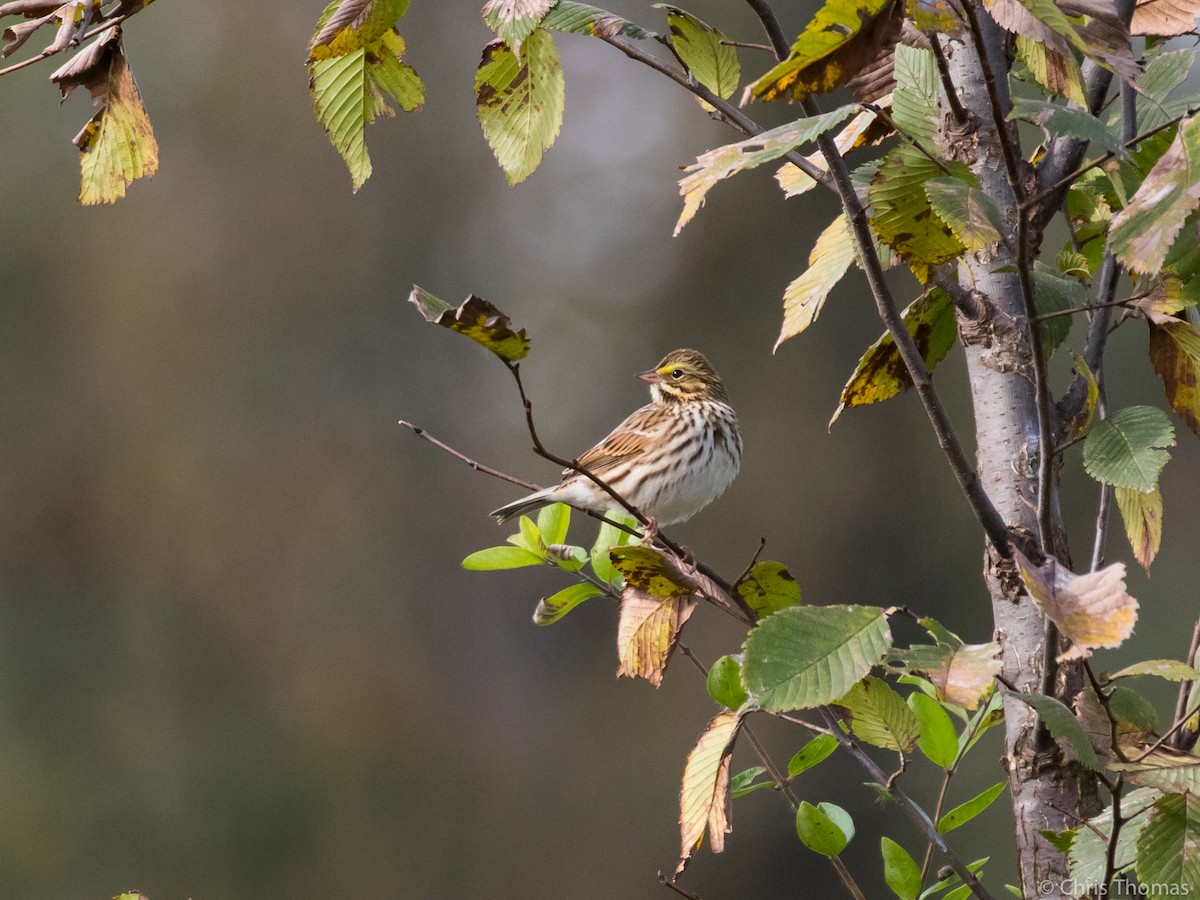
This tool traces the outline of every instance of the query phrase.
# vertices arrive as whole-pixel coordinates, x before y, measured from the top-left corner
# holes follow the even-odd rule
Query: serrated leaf
[[[809,741],[798,751],[791,758],[788,765],[788,776],[793,778],[812,768],[830,756],[839,746],[837,739],[831,735],[823,734],[818,734]]]
[[[721,98],[728,98],[735,92],[740,82],[741,71],[736,48],[726,43],[727,39],[724,34],[689,13],[676,7],[664,4],[655,4],[659,8],[667,9],[671,45],[693,78]]]
[[[1168,402],[1193,433],[1200,437],[1200,331],[1188,321],[1174,320],[1160,324],[1150,323],[1150,359],[1163,384]]]
[[[1060,661],[1087,657],[1093,649],[1118,647],[1131,634],[1137,618],[1138,602],[1125,591],[1125,564],[1114,563],[1098,571],[1076,576],[1051,556],[1042,567],[1035,567],[1020,551],[1013,548],[1013,557],[1026,590],[1042,612],[1058,626],[1060,633],[1072,643],[1060,656]]]
[[[1025,64],[1035,81],[1051,94],[1059,94],[1084,107],[1087,103],[1078,62],[1069,47],[1060,38],[1050,42],[1037,41],[1021,35],[1016,35],[1016,45],[1018,57]]]
[[[474,552],[464,559],[461,564],[464,569],[475,571],[486,571],[510,569],[544,564],[544,558],[522,547],[498,546]]]
[[[1163,502],[1161,492],[1157,489],[1146,493],[1123,487],[1115,487],[1114,495],[1135,559],[1148,571],[1160,548],[1163,531]]]
[[[481,11],[488,26],[497,34],[498,38],[519,52],[522,44],[538,27],[542,20],[555,4],[555,0],[488,0]]]
[[[1152,751],[1144,757],[1127,762],[1114,761],[1109,763],[1109,768],[1122,774],[1128,782],[1142,786],[1155,788],[1165,793],[1187,793],[1200,794],[1200,756],[1163,747]]]
[[[1049,44],[1061,38],[1084,55],[1127,80],[1135,78],[1139,71],[1130,44],[1130,34],[1113,11],[1097,5],[1058,3],[1053,0],[984,0],[984,5],[1001,27],[1018,35]],[[1078,18],[1072,19],[1066,12],[1068,6]]]
[[[937,823],[937,830],[941,833],[946,833],[965,824],[986,810],[1007,787],[1007,781],[1001,781],[964,803],[952,809],[940,818]]]
[[[874,137],[877,114],[869,109],[863,109],[832,139],[839,152],[843,154],[864,144],[877,143],[884,136]],[[775,176],[786,197],[800,196],[816,186],[817,182],[801,170],[796,164],[788,162],[779,168]],[[807,161],[823,171],[829,171],[823,154],[819,150],[805,157]]]
[[[385,30],[381,35],[369,41],[359,39],[369,33],[364,25],[361,34],[354,32],[356,48],[345,52],[333,52],[348,44],[339,33],[331,45],[313,48],[308,66],[310,93],[317,117],[332,143],[344,160],[352,177],[353,188],[356,192],[372,174],[372,166],[365,142],[365,127],[380,116],[391,117],[396,113],[388,100],[389,96],[407,111],[417,108],[424,101],[424,86],[414,70],[402,61],[405,43],[394,29]]]
[[[942,264],[960,256],[965,248],[948,227],[933,211],[924,189],[926,182],[944,174],[940,166],[909,144],[901,144],[888,153],[868,189],[867,196],[872,210],[871,223],[881,242],[891,247],[907,262],[922,283],[927,280],[928,267]],[[969,174],[963,165],[952,165],[952,171]]]
[[[1078,828],[1069,852],[1069,870],[1074,889],[1073,896],[1080,896],[1102,884],[1106,873],[1108,839],[1112,832],[1113,810],[1110,805],[1100,814],[1090,819]],[[1127,817],[1118,835],[1114,858],[1114,874],[1119,874],[1134,865],[1137,838],[1148,819],[1147,809],[1160,794],[1155,790],[1139,789],[1123,794],[1121,801],[1122,816]]]
[[[709,694],[716,702],[732,710],[736,710],[742,707],[748,699],[748,695],[742,683],[741,660],[738,655],[724,655],[716,660],[709,670],[706,681],[706,687]]]
[[[659,35],[605,10],[572,0],[559,0],[541,21],[541,28],[568,33],[584,34],[600,38],[622,36],[637,40],[652,39]]]
[[[1095,424],[1085,441],[1083,459],[1085,470],[1095,479],[1103,483],[1145,492],[1155,489],[1162,469],[1171,457],[1166,448],[1175,445],[1174,429],[1165,413],[1156,408],[1147,406],[1132,406],[1113,412],[1108,418]]]
[[[1048,138],[1067,137],[1088,142],[1097,150],[1110,152],[1122,157],[1127,153],[1117,135],[1113,133],[1106,124],[1085,109],[1029,98],[1015,97],[1009,119],[1023,120],[1039,126],[1046,132]]]
[[[766,101],[787,95],[793,100],[801,100],[813,93],[826,93],[844,84],[894,38],[900,28],[901,8],[892,0],[827,0],[795,41],[787,58],[775,66],[751,85],[752,95]]]
[[[890,334],[885,332],[864,354],[841,394],[839,405],[829,423],[830,428],[845,409],[879,402],[893,397],[912,386],[912,380]],[[913,338],[928,369],[932,371],[944,358],[956,341],[957,327],[953,305],[945,293],[936,287],[909,305],[902,313],[906,329]]]
[[[106,30],[49,77],[58,86],[64,100],[79,86],[87,87],[94,105],[100,108],[73,140],[80,153],[81,186],[78,201],[84,205],[114,203],[125,195],[127,186],[139,178],[152,176],[158,167],[158,145],[124,52],[121,28],[115,26]]]
[[[915,715],[919,725],[918,748],[934,764],[946,769],[953,765],[958,755],[958,737],[954,726],[947,713],[938,701],[924,693],[914,692],[907,697],[907,704]]]
[[[1131,271],[1137,274],[1153,274],[1159,271],[1175,239],[1188,216],[1200,206],[1200,117],[1191,117],[1182,122],[1174,139],[1165,153],[1158,159],[1127,204],[1113,220],[1109,238],[1109,247],[1116,257]]]
[[[806,801],[802,801],[796,815],[796,827],[798,835],[805,846],[817,853],[829,857],[838,856],[848,844],[851,836],[847,835],[843,823],[834,818],[826,808],[833,805],[824,803],[817,807]],[[841,812],[848,817],[841,808],[836,808]]]
[[[660,685],[682,628],[695,609],[696,599],[690,594],[655,595],[638,586],[627,576],[622,592],[617,637],[619,664],[617,675],[645,679],[656,687]]]
[[[485,347],[506,361],[516,362],[528,355],[530,342],[525,329],[514,331],[508,318],[486,299],[472,295],[456,308],[451,306],[418,286],[414,285],[408,300],[413,304],[427,321],[468,337]]]
[[[600,589],[589,583],[579,583],[563,589],[551,596],[540,601],[533,615],[533,620],[536,625],[546,626],[556,622],[581,603],[602,593]]]
[[[1048,696],[1012,691],[1010,695],[1019,699],[1034,709],[1052,736],[1056,739],[1065,740],[1074,751],[1076,759],[1085,767],[1093,771],[1102,771],[1102,765],[1082,727],[1069,708],[1056,699]]]
[[[1166,37],[1172,37],[1185,34],[1194,30],[1196,26],[1196,20],[1200,15],[1200,5],[1193,0],[1137,0],[1131,25],[1131,32],[1136,35],[1150,35]]]
[[[980,700],[990,689],[1001,667],[1001,648],[994,642],[976,645],[950,644],[943,641],[936,644],[916,644],[904,650],[892,652],[892,661],[903,665],[906,672],[924,674],[936,688],[940,699],[968,710],[976,709]]]
[[[969,251],[973,252],[988,249],[998,244],[1002,239],[1000,215],[994,201],[983,192],[975,178],[967,179],[951,176],[932,178],[925,182],[925,192],[930,205],[939,218],[947,224],[956,239]]]
[[[1088,304],[1090,299],[1087,289],[1077,279],[1065,276],[1041,261],[1034,261],[1035,308],[1039,314],[1065,311]],[[1072,315],[1060,315],[1043,320],[1040,324],[1044,354],[1048,357],[1067,339],[1073,322]]]
[[[845,711],[843,716],[854,735],[865,742],[884,749],[907,752],[915,745],[920,732],[918,719],[902,697],[883,680],[873,676],[869,676],[856,684],[845,696],[836,701],[835,705]]]
[[[1180,895],[1190,894],[1194,889],[1200,889],[1200,796],[1192,794],[1174,794],[1158,798],[1137,838],[1137,875],[1142,884],[1153,887],[1178,886]]]
[[[681,853],[676,875],[683,871],[707,830],[712,851],[718,853],[724,850],[724,837],[731,829],[730,765],[732,750],[742,723],[742,714],[726,709],[713,718],[689,755],[685,766],[680,794]]]
[[[564,78],[559,57],[550,32],[537,28],[522,42],[520,59],[511,47],[502,41],[494,41],[485,46],[475,80],[477,116],[485,137],[510,185],[520,183],[536,170],[545,151],[552,146],[560,130],[564,106]]]
[[[894,73],[896,85],[893,95],[892,118],[902,132],[919,141],[928,149],[932,149],[934,137],[938,130],[941,120],[939,80],[935,61],[932,51],[908,46],[902,43],[895,47]]]
[[[319,19],[309,46],[309,62],[350,54],[375,42],[391,29],[407,10],[410,0],[332,0],[326,7]]]
[[[806,607],[796,606],[782,610],[764,619],[750,634],[744,646],[744,680],[752,698],[764,709],[777,712],[808,708],[831,702],[843,696],[879,661],[890,645],[891,636],[884,610],[875,607],[855,606]]]
[[[684,206],[674,231],[676,236],[704,204],[706,195],[718,182],[742,171],[775,160],[801,145],[811,141],[841,124],[854,113],[854,105],[845,105],[828,113],[800,119],[761,133],[744,141],[724,146],[701,154],[694,163],[685,168],[686,175],[679,183]]]
[[[1196,52],[1192,49],[1183,49],[1158,54],[1149,59],[1145,69],[1137,81],[1142,101],[1138,104],[1136,132],[1140,134],[1162,125],[1175,116],[1186,112],[1186,103],[1176,112],[1174,104],[1168,103],[1168,96],[1185,82],[1195,62]]]
[[[1110,706],[1123,730],[1135,733],[1147,734],[1159,731],[1158,715],[1157,710],[1152,703],[1135,690],[1124,686],[1114,686],[1110,692]]]
[[[829,294],[856,258],[857,248],[854,236],[846,217],[844,213],[837,216],[818,238],[809,256],[809,268],[787,286],[783,297],[784,319],[780,335],[774,346],[775,351],[785,341],[801,333],[817,319]]]
[[[757,614],[761,618],[768,616],[781,609],[800,604],[801,594],[799,585],[784,564],[773,561],[763,561],[755,564],[735,585],[737,592]]]
[[[1181,661],[1161,659],[1138,662],[1125,667],[1108,676],[1109,680],[1114,680],[1125,677],[1152,676],[1175,682],[1195,680],[1200,680],[1200,670]]]
[[[917,900],[920,893],[922,881],[920,868],[907,851],[889,837],[883,836],[881,840],[881,852],[883,860],[885,882],[899,900]]]

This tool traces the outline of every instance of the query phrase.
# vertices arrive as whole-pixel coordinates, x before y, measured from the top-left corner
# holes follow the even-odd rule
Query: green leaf
[[[511,186],[523,181],[538,168],[544,151],[550,148],[559,133],[564,109],[564,81],[560,60],[551,35],[547,30],[536,29],[522,42],[520,59],[504,41],[494,41],[485,47],[475,81],[477,114],[485,137]]]
[[[958,755],[958,739],[954,725],[940,703],[924,693],[914,692],[908,696],[907,703],[919,722],[920,734],[918,745],[923,754],[934,764],[946,769],[953,765]]]
[[[1187,100],[1168,103],[1168,96],[1186,81],[1196,59],[1196,52],[1191,48],[1157,54],[1149,60],[1138,82],[1141,101],[1138,105],[1136,133],[1140,134],[1163,125],[1173,118],[1186,112]]]
[[[1143,758],[1139,757],[1137,762],[1111,761],[1108,768],[1122,774],[1128,782],[1146,787],[1155,788],[1166,793],[1187,793],[1200,794],[1200,756],[1167,748],[1151,751]]]
[[[1019,699],[1033,708],[1054,738],[1064,740],[1072,747],[1080,764],[1093,771],[1101,771],[1103,767],[1081,724],[1068,707],[1056,699],[1048,696],[1012,691],[1010,695]]]
[[[616,15],[604,10],[572,0],[560,0],[541,21],[542,28],[568,33],[584,34],[602,38],[620,36],[636,40],[653,39],[658,35]]]
[[[319,19],[309,47],[309,61],[326,59],[352,53],[376,41],[392,28],[407,10],[410,0],[335,0],[327,5]]]
[[[626,545],[630,538],[630,534],[607,523],[602,523],[590,554],[593,573],[605,583],[613,584],[621,578],[620,574],[612,564],[609,554],[611,549]],[[610,512],[608,517],[632,526],[634,522],[631,518],[620,516]]]
[[[1040,829],[1039,834],[1047,840],[1053,846],[1062,853],[1067,853],[1070,849],[1078,830],[1079,829],[1068,829],[1061,832],[1057,832],[1047,829]]]
[[[544,559],[524,548],[508,546],[498,546],[474,552],[462,561],[462,568],[474,571],[487,571],[517,568],[544,564]]]
[[[901,144],[888,153],[866,192],[872,211],[871,223],[881,241],[894,249],[910,266],[920,281],[925,282],[928,276],[928,267],[947,262],[960,256],[965,248],[948,227],[933,211],[924,188],[929,180],[940,177],[943,173],[939,165],[909,144]],[[954,173],[970,174],[963,165],[955,164],[950,167]]]
[[[739,85],[741,76],[740,65],[735,47],[723,42],[728,40],[724,34],[692,15],[676,7],[664,4],[654,4],[658,8],[667,9],[671,44],[693,78],[723,99],[731,96]]]
[[[1086,471],[1095,479],[1106,484],[1147,492],[1155,489],[1162,470],[1171,455],[1165,448],[1175,445],[1174,429],[1165,413],[1156,408],[1147,406],[1132,406],[1113,412],[1108,418],[1095,424],[1085,441],[1083,460]]]
[[[1053,0],[985,0],[984,5],[1002,28],[1031,39],[1050,44],[1056,44],[1059,37],[1092,60],[1117,73],[1126,80],[1133,80],[1139,73],[1130,45],[1128,32],[1114,19],[1106,19],[1093,25],[1088,16],[1082,16],[1078,26]]]
[[[676,236],[704,204],[706,195],[718,182],[740,172],[777,159],[800,146],[839,126],[855,112],[854,105],[848,104],[830,112],[797,120],[761,133],[744,141],[724,146],[701,154],[694,163],[685,168],[685,177],[680,180],[680,193],[684,200],[684,206],[674,231]]]
[[[503,42],[516,48],[530,36],[555,4],[555,0],[488,0],[482,11],[485,22]]]
[[[796,606],[782,610],[764,619],[750,634],[744,646],[744,677],[747,690],[763,709],[776,712],[808,708],[831,702],[843,696],[879,661],[890,645],[891,636],[884,610],[875,607],[855,606],[806,607]]]
[[[811,850],[827,857],[837,856],[849,844],[849,839],[841,824],[828,814],[825,807],[830,806],[823,802],[819,808],[806,801],[802,801],[796,815],[796,825],[797,833],[803,843]]]
[[[547,560],[564,571],[573,572],[579,571],[588,562],[588,554],[582,547],[560,543],[546,545]]]
[[[853,686],[836,704],[848,713],[847,722],[853,734],[865,742],[884,749],[903,751],[909,751],[916,742],[920,731],[918,719],[899,694],[883,680],[873,676],[869,676]]]
[[[912,380],[890,334],[885,332],[864,354],[842,392],[839,404],[829,423],[831,428],[845,409],[879,402],[893,397],[912,386]],[[913,338],[928,369],[932,371],[946,355],[957,339],[957,325],[953,304],[941,289],[935,288],[909,305],[902,313],[906,329]]]
[[[837,739],[830,735],[818,734],[809,741],[798,751],[793,755],[788,765],[788,775],[793,778],[815,766],[830,756],[839,746]]]
[[[1087,103],[1078,62],[1073,53],[1060,38],[1050,42],[1036,41],[1022,35],[1016,35],[1017,58],[1026,65],[1032,78],[1050,94],[1060,94],[1081,106]]]
[[[1147,676],[1152,676],[1175,682],[1195,680],[1200,680],[1200,672],[1194,667],[1180,661],[1164,659],[1157,659],[1138,662],[1125,667],[1107,677],[1111,680],[1128,677]]]
[[[58,85],[64,101],[79,85],[87,88],[94,104],[101,107],[72,141],[79,151],[81,185],[78,200],[83,205],[113,203],[125,196],[127,187],[135,180],[155,174],[158,164],[158,145],[136,84],[126,58],[120,28],[111,28],[102,33],[50,76],[50,80]]]
[[[536,625],[546,626],[556,622],[581,603],[602,593],[600,589],[589,583],[577,583],[561,590],[550,597],[542,599],[535,610],[533,620]]]
[[[1152,887],[1176,885],[1183,889],[1178,893],[1186,894],[1200,888],[1200,797],[1193,794],[1172,794],[1158,799],[1137,839],[1137,875],[1142,884]]]
[[[932,149],[933,138],[937,132],[941,119],[939,82],[935,60],[932,51],[899,44],[895,47],[894,74],[896,85],[893,95],[892,118],[901,131],[920,142],[928,149]]]
[[[1090,298],[1087,289],[1077,279],[1064,276],[1055,269],[1039,261],[1034,262],[1035,309],[1041,314],[1063,311],[1089,304]],[[1060,315],[1044,320],[1040,324],[1044,352],[1048,358],[1067,339],[1074,318],[1070,315]]]
[[[477,342],[508,362],[517,362],[529,354],[530,342],[526,330],[514,331],[508,318],[486,299],[472,295],[456,309],[418,286],[414,285],[409,300],[427,321],[464,335]]]
[[[827,0],[794,43],[787,58],[775,66],[751,85],[751,92],[760,99],[771,100],[787,95],[798,102],[813,93],[826,93],[844,84],[865,65],[899,28],[901,8],[889,0]]]
[[[1170,147],[1154,165],[1124,209],[1114,218],[1109,236],[1109,248],[1130,271],[1139,274],[1153,274],[1159,271],[1176,237],[1190,214],[1200,206],[1200,117],[1194,116],[1182,122]]]
[[[1097,153],[1107,151],[1119,156],[1126,156],[1126,151],[1118,137],[1106,124],[1085,109],[1028,98],[1014,97],[1012,110],[1008,119],[1024,120],[1041,127],[1049,138],[1066,137],[1089,142]]]
[[[1158,714],[1153,704],[1132,689],[1124,686],[1116,686],[1111,689],[1109,699],[1110,707],[1120,723],[1127,724],[1136,732],[1149,733],[1158,731]]]
[[[740,656],[734,655],[725,655],[716,660],[708,672],[706,685],[709,695],[719,704],[733,710],[741,708],[749,698],[742,681]]]
[[[951,176],[930,179],[924,184],[927,198],[934,212],[948,225],[954,236],[969,251],[981,251],[996,246],[1002,240],[1000,215],[994,201],[983,192],[973,175],[970,179]]]
[[[769,780],[760,782],[754,781],[768,770],[761,766],[756,766],[745,770],[733,776],[730,783],[730,797],[735,799],[763,788],[772,788],[776,786],[774,782]]]
[[[391,117],[396,113],[388,101],[389,97],[409,112],[424,102],[424,86],[416,72],[402,60],[405,43],[394,29],[388,29],[376,38],[349,52],[311,59],[309,63],[310,91],[318,120],[349,169],[356,192],[372,174],[372,167],[365,141],[365,127],[380,116]]]
[[[546,546],[546,542],[542,540],[539,529],[528,516],[521,516],[518,523],[520,528],[518,545],[536,554],[542,555]]]
[[[917,900],[920,893],[922,881],[919,866],[905,849],[885,835],[881,840],[881,849],[884,865],[884,875],[887,885],[900,900]]]
[[[569,527],[571,508],[563,503],[554,503],[542,508],[538,515],[537,527],[543,542],[548,545],[563,543],[567,535]]]
[[[783,297],[784,319],[781,331],[773,350],[777,350],[783,342],[801,333],[817,319],[829,294],[842,278],[849,267],[856,259],[857,247],[853,232],[844,213],[837,216],[818,238],[808,258],[809,268],[787,286]]]
[[[801,594],[799,585],[783,563],[771,561],[762,561],[754,565],[735,585],[737,592],[757,614],[761,619],[782,609],[801,604]]]
[[[1007,782],[1002,781],[989,788],[970,800],[952,809],[940,818],[937,824],[937,830],[941,833],[946,833],[965,824],[987,809],[1007,787]]]

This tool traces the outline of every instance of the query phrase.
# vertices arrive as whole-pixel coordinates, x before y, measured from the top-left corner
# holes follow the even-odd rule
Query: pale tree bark
[[[1019,207],[998,126],[995,105],[1008,114],[1007,72],[1002,33],[981,6],[977,8],[978,32],[994,77],[991,94],[977,47],[969,32],[960,40],[942,40],[950,74],[971,120],[965,127],[956,124],[948,108],[944,119],[948,148],[955,157],[968,164],[1001,211],[1009,246],[965,256],[960,265],[960,282],[981,300],[982,314],[976,321],[960,321],[960,333],[965,349],[976,424],[978,474],[989,497],[1011,531],[1034,546],[1039,544],[1038,494],[1041,451],[1033,350],[1017,263]],[[1020,700],[1005,699],[1005,763],[1011,790],[1022,888],[1025,897],[1056,896],[1068,874],[1065,856],[1038,833],[1043,829],[1061,832],[1100,810],[1096,778],[1065,759],[1040,728],[1036,714]],[[996,637],[1003,650],[1002,678],[1021,691],[1041,693],[1048,687],[1069,705],[1081,685],[1081,673],[1073,667],[1047,673],[1057,649],[1057,638],[1051,630],[1052,651],[1047,655],[1047,631],[1044,618],[1022,588],[1012,563],[990,547],[985,559],[985,580],[992,604]],[[1070,564],[1057,509],[1052,509],[1052,523],[1045,549]],[[1017,152],[1015,159],[1018,190],[1031,191],[1035,185],[1032,171]]]

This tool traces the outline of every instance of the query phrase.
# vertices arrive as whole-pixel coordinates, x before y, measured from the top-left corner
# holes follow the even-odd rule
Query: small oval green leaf
[[[939,702],[926,694],[917,692],[909,695],[906,702],[917,718],[920,726],[919,749],[930,761],[944,769],[950,768],[954,763],[958,754],[958,738],[953,723]]]
[[[1007,781],[1002,781],[989,788],[970,800],[954,808],[941,817],[937,824],[937,830],[942,833],[948,832],[965,824],[987,809],[1007,787]]]
[[[478,571],[486,571],[510,569],[544,564],[543,559],[539,556],[521,547],[497,546],[472,553],[462,561],[462,567],[467,570]]]
[[[737,710],[747,701],[749,696],[742,683],[741,658],[737,655],[725,655],[714,662],[707,675],[707,690],[711,697],[718,703],[732,710]]]

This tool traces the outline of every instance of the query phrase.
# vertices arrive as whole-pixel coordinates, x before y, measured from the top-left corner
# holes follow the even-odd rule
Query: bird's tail
[[[553,494],[557,487],[557,486],[540,490],[503,506],[493,511],[489,515],[495,518],[499,523],[503,523],[513,518],[533,511],[555,501]]]

